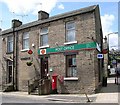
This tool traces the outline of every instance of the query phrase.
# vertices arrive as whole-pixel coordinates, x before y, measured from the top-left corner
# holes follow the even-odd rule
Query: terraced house
[[[18,20],[12,20],[13,25],[10,29],[2,31],[1,35],[2,39],[2,65],[3,73],[2,77],[3,91],[7,91],[12,89],[22,91],[27,91],[31,93],[38,89],[40,94],[48,94],[52,91],[60,93],[83,93],[85,92],[90,93],[94,93],[100,88],[102,79],[103,67],[103,60],[97,58],[97,54],[100,54],[102,50],[103,37],[100,16],[99,7],[97,4],[92,6],[73,11],[58,15],[50,17],[49,18],[49,14],[43,11],[38,11],[38,20],[34,21],[30,23],[24,24]]]

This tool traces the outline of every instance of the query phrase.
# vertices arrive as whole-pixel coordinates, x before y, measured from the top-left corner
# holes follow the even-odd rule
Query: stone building
[[[5,84],[9,84],[9,85],[13,86],[14,90],[24,91],[28,91],[28,81],[36,78],[43,79],[49,79],[52,83],[52,76],[55,75],[57,76],[57,92],[62,93],[82,93],[86,92],[90,93],[94,93],[100,88],[102,79],[103,65],[103,60],[97,58],[97,54],[101,53],[103,40],[102,30],[100,16],[99,7],[97,4],[92,6],[88,7],[55,16],[49,17],[49,14],[43,11],[38,11],[38,20],[34,21],[30,23],[24,24],[17,20],[13,20],[13,25],[11,29],[6,30],[2,31],[2,50],[3,72],[3,89],[5,88]],[[27,66],[27,62],[32,64],[31,66]],[[28,54],[28,50],[31,54]]]
[[[2,91],[2,50],[0,50],[0,91]],[[2,37],[0,35],[0,43],[2,43]],[[2,49],[2,44],[0,44],[0,49]],[[1,35],[2,30],[0,27],[0,33]]]

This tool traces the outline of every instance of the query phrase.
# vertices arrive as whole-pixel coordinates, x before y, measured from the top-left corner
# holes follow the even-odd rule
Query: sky
[[[3,31],[4,30],[11,28],[11,20],[14,19],[18,19],[24,23],[22,24],[24,24],[35,21],[38,19],[37,13],[38,15],[38,11],[43,10],[49,13],[50,16],[52,16],[67,12],[78,9],[83,8],[89,6],[98,4],[100,9],[101,22],[102,22],[103,37],[108,36],[109,32],[110,33],[118,32],[118,2],[119,1],[115,0],[114,1],[113,3],[112,0],[93,0],[87,1],[89,0],[84,0],[84,2],[82,2],[82,0],[45,0],[0,0],[0,29],[1,27]],[[109,43],[110,49],[118,49],[118,34],[110,34],[109,37]],[[108,1],[110,2],[107,2]]]

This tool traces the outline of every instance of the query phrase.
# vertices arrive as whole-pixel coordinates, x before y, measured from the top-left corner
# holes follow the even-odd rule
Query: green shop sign
[[[38,52],[38,54],[42,55],[45,54],[58,53],[62,52],[75,50],[86,49],[96,48],[97,46],[95,42],[88,42],[90,43],[79,44],[75,44],[66,46],[62,46],[54,48],[53,48],[39,49]],[[40,53],[43,52],[45,53]]]

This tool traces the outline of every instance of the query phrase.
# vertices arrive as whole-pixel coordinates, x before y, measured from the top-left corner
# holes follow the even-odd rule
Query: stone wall
[[[0,50],[0,92],[2,89],[2,50]],[[0,30],[0,49],[2,49],[2,39],[1,32],[1,28]]]

